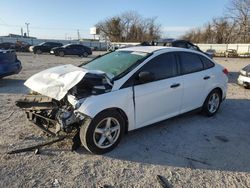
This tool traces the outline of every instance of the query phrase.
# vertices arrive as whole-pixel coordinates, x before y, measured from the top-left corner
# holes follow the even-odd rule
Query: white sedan
[[[78,67],[71,65],[66,65],[52,68],[41,72],[28,79],[24,84],[39,95],[32,96],[33,105],[32,110],[32,114],[27,117],[40,127],[42,123],[46,129],[54,125],[57,131],[71,132],[75,127],[79,132],[81,141],[84,147],[91,152],[97,154],[101,154],[110,151],[117,146],[124,134],[128,131],[136,129],[197,109],[201,109],[208,116],[213,116],[218,110],[222,101],[226,97],[228,77],[227,78],[228,71],[220,65],[200,52],[179,48],[153,46],[139,47],[140,46],[121,49],[107,54],[95,59],[85,65]],[[35,106],[36,101],[43,101],[42,110],[40,105]],[[20,104],[20,107],[30,110]],[[49,125],[44,125],[47,121]],[[46,100],[42,97],[47,96]]]
[[[241,85],[245,87],[246,89],[250,89],[250,64],[248,65],[241,70],[240,69],[240,74],[237,80],[239,85]]]

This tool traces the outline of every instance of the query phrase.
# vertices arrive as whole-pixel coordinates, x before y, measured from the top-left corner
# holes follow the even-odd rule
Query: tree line
[[[250,0],[231,0],[229,4],[226,8],[225,15],[219,18],[215,18],[204,26],[205,27],[193,29],[187,32],[182,38],[190,41],[196,43],[219,43],[217,44],[226,43],[250,43]]]
[[[202,27],[190,30],[183,36],[181,38],[189,41],[195,43],[219,43],[217,44],[226,43],[250,43],[250,0],[230,0],[230,1],[227,7],[225,7],[225,12],[223,16],[218,18],[213,19]],[[96,24],[96,27],[99,32],[100,36],[113,42],[133,42],[154,41],[158,40],[161,36],[161,25],[156,22],[156,17],[144,18],[137,13],[133,11],[129,11],[116,16],[111,17],[103,20]]]
[[[106,38],[113,42],[132,42],[153,41],[159,39],[161,35],[161,28],[160,24],[156,23],[156,17],[148,18],[144,18],[137,13],[133,11],[123,13],[120,15],[108,18],[96,24],[96,27],[99,32],[99,33],[102,38]]]

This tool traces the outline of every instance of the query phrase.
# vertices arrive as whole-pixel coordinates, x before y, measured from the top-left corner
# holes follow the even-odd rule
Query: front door
[[[154,77],[153,81],[146,83],[142,83],[141,84],[139,80],[134,87],[135,107],[135,116],[136,128],[142,127],[174,116],[179,114],[182,102],[183,88],[183,83],[182,76],[179,76],[176,60],[176,57],[174,53],[164,53],[154,58],[145,64],[137,73],[137,74],[142,71],[152,73]]]

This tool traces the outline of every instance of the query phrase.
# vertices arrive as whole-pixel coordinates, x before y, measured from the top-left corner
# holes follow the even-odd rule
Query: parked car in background
[[[40,44],[35,46],[32,46],[29,48],[31,52],[33,52],[35,54],[48,53],[50,52],[52,48],[56,47],[60,47],[64,45],[62,43],[54,42],[44,42]]]
[[[22,67],[21,63],[17,58],[16,54],[14,50],[0,50],[0,78],[14,74],[18,74],[21,71]]]
[[[216,55],[216,50],[212,49],[208,49],[206,50],[206,54],[207,54],[211,57],[215,57]]]
[[[0,49],[4,50],[15,49],[15,43],[7,42],[2,42],[4,43],[0,43]]]
[[[226,49],[225,56],[226,57],[238,57],[237,50],[233,49],[228,49],[227,51]]]
[[[157,44],[155,45],[159,46],[163,46],[176,47],[189,49],[197,51],[202,53],[206,55],[211,58],[212,58],[214,57],[209,54],[205,52],[204,52],[197,46],[188,41],[184,40],[170,39],[161,39],[155,43]]]
[[[250,64],[248,65],[241,70],[240,69],[240,74],[237,80],[239,85],[241,85],[248,89],[250,89]]]
[[[15,50],[18,52],[29,52],[29,47],[32,46],[28,43],[23,41],[17,41],[15,44]]]
[[[91,48],[88,47],[80,44],[68,44],[60,47],[56,47],[51,49],[50,54],[54,54],[56,56],[60,56],[62,57],[66,55],[76,55],[80,56],[87,57],[87,56],[92,54],[92,52]]]
[[[212,116],[216,114],[219,109],[221,102],[225,99],[227,90],[228,72],[226,69],[202,53],[197,51],[180,48],[153,46],[139,46],[128,48],[120,49],[97,58],[82,66],[64,65],[48,69],[34,75],[25,82],[25,86],[40,94],[36,95],[28,95],[23,99],[18,101],[17,105],[26,111],[27,118],[39,126],[54,128],[54,130],[68,132],[80,129],[79,135],[83,146],[92,153],[100,154],[108,152],[116,147],[125,133],[187,112],[196,109],[202,109],[207,116]]]

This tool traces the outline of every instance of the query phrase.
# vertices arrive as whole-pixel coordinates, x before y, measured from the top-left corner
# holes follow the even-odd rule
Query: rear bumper
[[[17,74],[22,70],[22,66],[20,61],[18,59],[16,62],[12,63],[1,64],[0,69],[0,77],[3,77],[8,76],[13,74]]]

